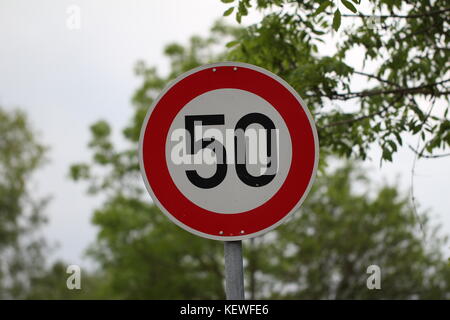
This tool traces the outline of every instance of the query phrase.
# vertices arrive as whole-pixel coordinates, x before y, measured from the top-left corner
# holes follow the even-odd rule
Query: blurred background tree
[[[19,110],[7,111],[0,107],[0,299],[17,298],[24,298],[29,289],[31,278],[40,274],[44,269],[44,256],[46,248],[46,244],[42,236],[39,232],[40,228],[45,222],[45,217],[42,212],[48,199],[38,199],[31,188],[33,174],[45,161],[45,148],[36,137],[35,133],[31,127],[25,114]]]
[[[379,187],[371,187],[367,174],[361,167],[346,163],[329,173],[320,174],[307,200],[293,219],[281,227],[271,235],[255,239],[255,246],[250,246],[248,255],[249,271],[257,274],[248,274],[249,279],[255,278],[255,289],[249,280],[249,296],[259,298],[305,299],[448,299],[450,295],[450,270],[446,265],[442,250],[447,243],[447,238],[440,235],[439,228],[430,224],[425,213],[420,216],[426,234],[418,232],[417,222],[408,203],[408,199],[400,194],[395,186],[383,185]],[[381,270],[381,290],[368,290],[366,283],[368,277],[367,268],[371,265],[378,265]]]

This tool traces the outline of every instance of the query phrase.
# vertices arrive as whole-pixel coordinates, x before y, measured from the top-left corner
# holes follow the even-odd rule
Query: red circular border
[[[142,141],[142,162],[148,182],[155,196],[163,207],[177,220],[183,224],[199,232],[218,237],[234,237],[252,234],[268,228],[289,214],[300,200],[306,190],[313,175],[316,157],[314,133],[308,118],[299,101],[284,85],[273,78],[261,72],[248,68],[240,67],[236,70],[231,66],[219,66],[205,69],[200,70],[182,79],[176,83],[162,96],[153,109],[146,125]],[[181,109],[194,98],[206,92],[225,88],[246,90],[259,96],[267,101],[276,108],[284,120],[290,133],[292,144],[292,158],[290,170],[283,185],[272,198],[257,208],[245,212],[234,214],[226,214],[216,213],[197,206],[183,195],[173,182],[167,167],[165,152],[166,140],[168,132],[173,120]]]

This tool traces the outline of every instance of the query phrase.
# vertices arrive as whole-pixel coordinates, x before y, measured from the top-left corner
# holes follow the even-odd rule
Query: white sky
[[[130,0],[126,1],[98,0],[93,1],[41,0],[37,1],[17,0],[0,0],[0,105],[7,108],[19,107],[27,111],[34,125],[40,131],[43,142],[51,147],[49,154],[51,162],[37,176],[35,183],[36,192],[40,195],[50,195],[54,198],[46,211],[51,223],[44,229],[49,240],[59,242],[60,246],[53,256],[62,258],[70,264],[89,265],[89,261],[82,255],[88,244],[94,241],[97,230],[89,223],[93,209],[101,204],[101,200],[88,197],[85,193],[85,187],[71,182],[67,177],[70,164],[89,159],[89,154],[86,146],[89,139],[89,126],[99,119],[106,119],[116,131],[116,137],[119,142],[120,132],[132,115],[131,96],[140,83],[133,73],[133,66],[138,59],[143,59],[150,65],[155,65],[163,72],[168,70],[168,63],[163,57],[162,50],[166,44],[175,41],[186,43],[187,39],[194,34],[207,35],[211,25],[229,5],[223,4],[216,0]],[[421,160],[417,163],[415,181],[416,196],[422,207],[432,209],[434,218],[444,223],[444,231],[450,235],[450,201],[448,186],[450,175],[450,158],[436,160]],[[404,190],[409,190],[413,153],[405,149],[395,155],[393,164],[378,165],[379,155],[377,151],[372,152],[373,161],[366,164],[374,169],[372,174],[376,181],[398,181]],[[78,5],[81,10],[82,25],[80,30],[70,30],[66,27],[67,9],[70,5]],[[256,16],[251,16],[246,22],[255,21]],[[227,22],[235,20],[230,17]]]

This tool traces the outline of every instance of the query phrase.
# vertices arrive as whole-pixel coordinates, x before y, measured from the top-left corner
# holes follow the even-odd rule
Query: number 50
[[[272,169],[277,167],[277,157],[272,157],[273,154],[278,154],[278,149],[277,140],[271,132],[275,130],[275,126],[272,120],[263,114],[259,113],[251,113],[242,117],[237,123],[234,130],[234,161],[237,175],[242,182],[251,187],[261,187],[266,185],[274,179],[277,171]],[[213,188],[222,183],[226,176],[228,168],[227,159],[227,154],[225,146],[214,138],[203,138],[197,141],[195,139],[195,127],[198,122],[203,126],[217,126],[225,124],[225,116],[222,114],[213,114],[211,115],[191,115],[185,116],[185,128],[188,133],[190,138],[186,140],[186,146],[187,154],[193,155],[203,148],[208,148],[217,155],[221,155],[223,161],[217,161],[215,173],[210,178],[205,178],[199,175],[196,170],[186,170],[187,177],[191,183],[200,188],[207,189]],[[250,174],[247,169],[246,142],[245,131],[251,124],[259,124],[265,129],[267,145],[266,146],[267,159],[270,159],[267,164],[267,169],[271,168],[273,173],[256,176]]]

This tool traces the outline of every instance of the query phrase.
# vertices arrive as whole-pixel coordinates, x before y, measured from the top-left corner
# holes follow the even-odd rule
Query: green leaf
[[[233,0],[221,0],[221,2],[226,3],[231,3],[235,1]]]
[[[336,32],[338,30],[341,24],[341,14],[339,10],[338,10],[334,13],[333,22],[333,28]]]
[[[385,147],[383,147],[382,150],[383,150],[382,153],[382,159],[386,160],[390,162],[392,162],[392,152],[388,149]]]
[[[354,13],[357,13],[357,10],[353,4],[347,0],[341,0],[342,4],[348,9]]]
[[[316,30],[310,30],[315,34],[319,35],[323,35],[326,33],[324,31]]]
[[[397,151],[397,146],[394,141],[390,140],[387,140],[387,142],[391,148],[391,149],[393,152]]]
[[[316,16],[324,11],[327,7],[331,5],[333,3],[330,1],[326,1],[322,3],[319,7],[313,14],[313,16]]]
[[[240,43],[238,42],[240,41],[234,40],[229,42],[226,44],[227,49],[228,48],[230,48]]]
[[[399,133],[398,132],[394,132],[394,134],[396,138],[399,145],[402,146],[402,139]]]
[[[75,164],[77,165],[72,165],[70,168],[70,177],[75,181],[77,181],[83,179],[88,179],[90,176],[90,168],[88,165],[84,164]]]
[[[223,14],[223,16],[227,16],[231,15],[234,10],[234,7],[230,7],[230,8],[226,10]]]
[[[236,20],[239,24],[240,22],[241,24],[242,16],[238,11],[236,14]]]
[[[107,122],[102,120],[97,122],[90,127],[92,133],[95,138],[99,139],[104,138],[109,136],[111,132],[111,129],[108,123]]]
[[[417,134],[421,129],[421,125],[417,125],[413,126],[411,130],[412,130],[413,134]]]

